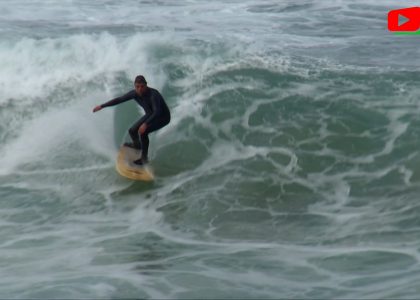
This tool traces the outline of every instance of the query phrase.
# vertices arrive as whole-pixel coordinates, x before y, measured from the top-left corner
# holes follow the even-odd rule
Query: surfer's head
[[[147,86],[147,82],[144,76],[140,75],[139,75],[137,76],[136,77],[134,83],[135,90],[137,94],[141,96],[142,95],[146,92],[148,87]]]

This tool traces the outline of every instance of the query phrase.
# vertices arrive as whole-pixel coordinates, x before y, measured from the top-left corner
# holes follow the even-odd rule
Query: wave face
[[[419,294],[420,205],[418,201],[420,174],[419,134],[420,128],[418,39],[414,36],[398,36],[386,31],[386,12],[401,5],[396,1],[281,1],[103,1],[4,1],[0,2],[0,76],[0,298],[372,298],[416,298]],[[153,183],[135,183],[120,177],[113,168],[118,146],[127,136],[127,129],[142,113],[131,101],[92,115],[92,107],[129,91],[136,74],[144,74],[151,86],[160,90],[169,104],[173,118],[169,126],[151,136],[151,157],[157,180]]]

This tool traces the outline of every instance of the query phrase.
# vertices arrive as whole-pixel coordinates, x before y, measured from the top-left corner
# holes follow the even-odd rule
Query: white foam
[[[114,153],[114,146],[109,134],[113,132],[113,119],[110,112],[105,112],[100,115],[93,115],[90,110],[93,105],[86,106],[84,102],[79,102],[79,104],[70,108],[64,109],[53,109],[49,110],[39,117],[29,121],[24,124],[20,135],[11,142],[3,146],[1,150],[0,166],[0,172],[5,175],[20,165],[30,162],[41,160],[48,160],[51,154],[62,151],[69,151],[65,149],[69,142],[77,141],[86,146],[86,151],[93,151],[110,159],[113,159]]]
[[[156,39],[149,35],[137,35],[124,39],[119,39],[107,33],[97,35],[78,35],[53,39],[49,38],[39,40],[24,38],[13,44],[0,42],[0,105],[13,98],[14,105],[30,105],[34,98],[41,102],[54,91],[58,88],[73,87],[88,82],[100,84],[112,81],[118,72],[127,73],[131,79],[140,72],[151,74],[147,60],[146,47]]]

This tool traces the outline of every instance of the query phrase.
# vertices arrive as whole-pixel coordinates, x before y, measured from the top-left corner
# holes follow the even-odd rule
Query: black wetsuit
[[[147,123],[147,130],[140,136],[142,153],[142,159],[147,160],[148,158],[148,153],[149,141],[148,134],[165,126],[169,123],[171,118],[169,109],[162,95],[155,89],[149,87],[144,95],[140,96],[133,90],[122,96],[111,100],[101,105],[102,109],[104,107],[113,106],[127,101],[133,99],[144,109],[145,115],[136,122],[133,125],[129,130],[129,133],[133,141],[134,146],[140,148],[139,137],[139,129],[142,124]]]

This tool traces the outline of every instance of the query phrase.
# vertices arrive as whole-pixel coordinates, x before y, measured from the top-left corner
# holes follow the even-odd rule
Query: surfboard
[[[121,146],[119,150],[116,162],[116,169],[118,173],[122,176],[133,180],[144,181],[154,181],[154,175],[152,170],[149,165],[143,166],[138,165],[133,163],[133,161],[138,159],[141,155],[141,151],[125,146]]]

